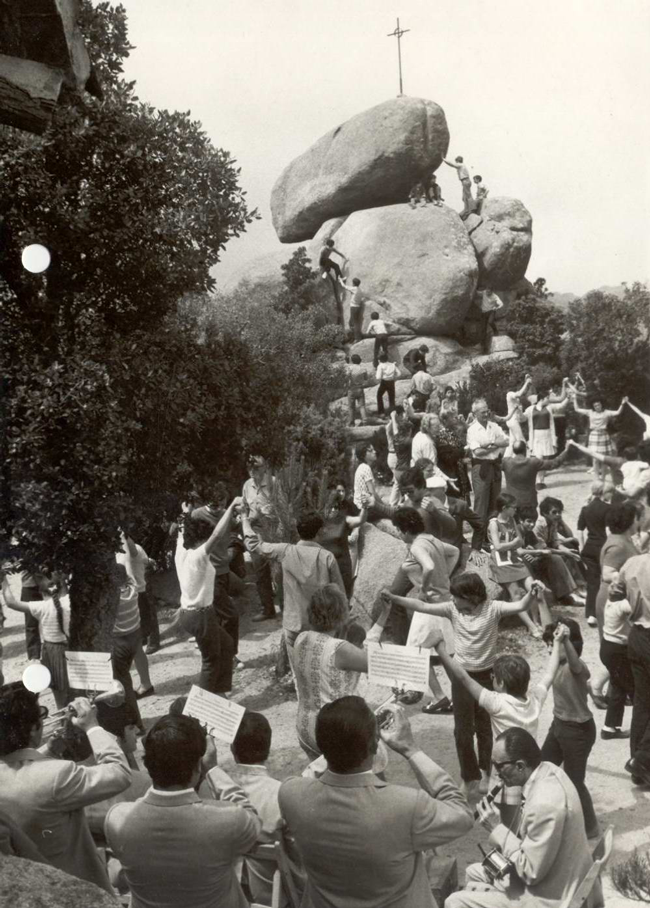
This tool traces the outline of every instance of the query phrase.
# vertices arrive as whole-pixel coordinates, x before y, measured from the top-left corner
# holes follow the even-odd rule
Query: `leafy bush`
[[[562,336],[565,330],[564,317],[561,311],[546,300],[545,295],[538,292],[531,292],[513,301],[506,317],[508,333],[513,339],[528,371],[537,364],[545,364],[554,368],[561,368],[561,358]]]
[[[526,369],[523,361],[520,359],[479,363],[475,363],[470,370],[469,383],[467,391],[467,412],[473,400],[478,397],[484,397],[492,411],[503,416],[506,412],[506,392],[515,390],[523,385]]]
[[[624,896],[637,901],[650,902],[650,857],[648,853],[642,855],[635,849],[632,855],[612,867],[611,874],[612,881],[617,890]]]

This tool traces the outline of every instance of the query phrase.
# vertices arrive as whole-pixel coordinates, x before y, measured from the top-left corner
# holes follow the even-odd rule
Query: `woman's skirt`
[[[553,444],[551,430],[549,429],[533,429],[532,450],[532,456],[540,458],[555,456],[555,448]]]
[[[610,436],[605,430],[592,430],[589,434],[589,441],[588,446],[590,450],[602,455],[613,456],[615,453],[614,446]]]
[[[41,651],[41,663],[49,669],[51,676],[50,690],[67,691],[69,687],[67,672],[67,666],[65,657],[66,647],[66,643],[51,643],[43,641]]]
[[[502,585],[506,585],[510,583],[523,581],[531,575],[526,565],[520,562],[508,562],[504,563],[504,559],[497,560],[493,551],[490,556],[489,565],[489,573],[492,580],[496,583]]]

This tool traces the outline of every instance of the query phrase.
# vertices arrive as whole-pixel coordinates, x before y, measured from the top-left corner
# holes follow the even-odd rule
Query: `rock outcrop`
[[[390,205],[405,201],[412,186],[426,174],[438,168],[448,148],[449,134],[443,109],[432,101],[408,97],[399,97],[382,103],[357,115],[324,135],[310,148],[288,165],[273,187],[271,201],[273,223],[280,241],[288,243],[312,239],[325,221],[368,208]]]
[[[481,285],[498,290],[510,288],[524,277],[532,251],[532,217],[521,201],[515,199],[495,197],[487,199],[484,203],[480,215],[470,215],[465,223],[478,260]]]
[[[478,277],[478,265],[472,244],[462,221],[457,213],[446,207],[425,206],[414,210],[404,204],[358,211],[350,215],[332,237],[336,245],[350,259],[349,273],[361,279],[362,285],[372,299],[381,302],[393,321],[420,335],[454,335],[460,328],[473,299]]]
[[[0,855],[0,904],[14,908],[95,908],[118,908],[119,902],[93,883],[87,882],[48,865],[34,862],[24,858]]]
[[[411,337],[397,336],[389,337],[388,345],[389,359],[395,362],[403,369],[402,362],[404,355],[410,350],[424,344],[429,347],[429,352],[426,357],[428,371],[433,375],[437,375],[448,372],[463,366],[468,358],[468,351],[456,341],[450,338],[434,338],[426,336],[415,335]],[[351,354],[357,353],[361,356],[362,362],[372,364],[374,342],[373,338],[367,338],[351,345],[350,350]],[[368,384],[377,384],[376,379]]]
[[[383,588],[390,586],[396,574],[406,557],[407,547],[405,543],[370,524],[365,524],[361,529],[359,544],[359,554],[358,571],[350,604],[350,610],[353,617],[358,616],[362,624],[367,627],[370,623],[369,615],[375,616],[377,610],[376,603]]]

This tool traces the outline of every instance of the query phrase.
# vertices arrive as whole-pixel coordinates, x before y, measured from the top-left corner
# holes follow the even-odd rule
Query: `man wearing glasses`
[[[514,906],[534,906],[544,908],[561,905],[575,890],[593,863],[585,830],[582,809],[577,791],[562,769],[549,762],[542,761],[540,748],[529,733],[518,727],[512,727],[500,734],[495,741],[491,764],[505,787],[523,786],[522,808],[509,826],[503,825],[497,805],[485,798],[477,806],[478,820],[490,833],[489,843],[511,862],[512,868],[502,879],[491,882],[482,864],[473,864],[467,867],[466,884],[469,888],[453,894],[446,899],[445,908],[510,908]],[[597,908],[604,904],[598,881],[587,904],[588,908]]]

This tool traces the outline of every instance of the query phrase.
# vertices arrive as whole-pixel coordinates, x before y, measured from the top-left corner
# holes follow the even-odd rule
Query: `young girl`
[[[524,544],[522,535],[515,521],[516,505],[516,497],[507,493],[503,493],[496,498],[497,515],[488,522],[488,534],[492,549],[490,559],[490,576],[494,582],[507,589],[512,602],[524,595],[531,581],[531,573],[519,556],[518,551]],[[539,620],[539,609],[534,606],[531,610],[533,617],[524,612],[520,613],[519,617],[533,637],[540,639],[542,635],[542,628],[533,619]],[[544,625],[551,621],[545,601],[542,606]]]
[[[579,625],[572,619],[564,618],[545,627],[543,639],[551,651],[555,629],[560,621],[569,628],[569,636],[562,639],[564,652],[560,657],[560,666],[553,682],[554,718],[541,751],[541,759],[561,766],[572,781],[579,795],[583,810],[586,832],[589,839],[597,837],[600,833],[591,797],[585,783],[587,761],[596,738],[596,726],[588,705],[590,671],[580,657],[584,645]]]
[[[40,662],[49,669],[51,676],[50,688],[53,694],[58,709],[67,705],[71,699],[69,688],[65,655],[69,643],[70,603],[65,582],[60,575],[54,574],[51,579],[43,575],[38,575],[38,585],[43,596],[42,600],[28,602],[16,599],[10,589],[6,578],[3,583],[2,590],[7,607],[26,614],[30,614],[38,620],[40,637],[42,642],[41,657]]]
[[[450,585],[451,601],[433,603],[397,596],[386,590],[381,593],[385,600],[411,610],[450,619],[453,628],[456,658],[471,678],[488,690],[493,690],[492,671],[497,655],[498,623],[503,615],[520,614],[532,606],[543,590],[543,585],[537,581],[531,582],[531,588],[521,600],[511,603],[488,600],[485,584],[478,574],[464,571],[452,578]],[[490,717],[478,704],[462,683],[452,677],[452,696],[455,725],[454,733],[462,780],[462,789],[466,797],[477,797],[480,791],[487,792],[491,765],[492,737]],[[474,733],[477,737],[478,761],[473,744]]]

